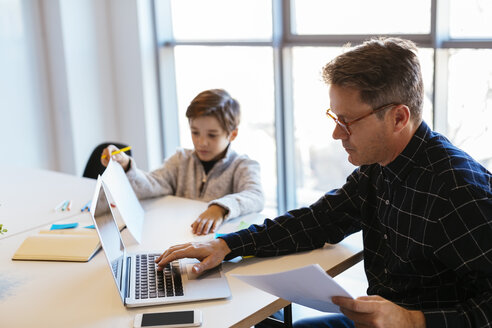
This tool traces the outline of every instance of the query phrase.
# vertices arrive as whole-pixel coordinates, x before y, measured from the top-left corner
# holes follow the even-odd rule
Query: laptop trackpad
[[[196,273],[192,272],[192,270],[194,263],[192,263],[186,265],[187,276],[189,280],[198,280],[214,278],[221,278],[220,267],[220,266],[214,268],[206,271],[201,275],[199,276],[198,277]]]

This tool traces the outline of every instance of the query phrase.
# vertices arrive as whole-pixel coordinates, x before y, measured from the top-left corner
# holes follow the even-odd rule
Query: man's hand
[[[121,165],[125,172],[128,171],[128,167],[130,163],[130,157],[126,154],[123,152],[113,155],[114,156],[109,155],[115,151],[119,150],[116,146],[112,145],[110,145],[104,149],[101,155],[101,164],[106,167],[109,163],[110,157]]]
[[[334,304],[338,305],[343,313],[354,322],[356,327],[378,327],[417,328],[426,328],[425,317],[421,311],[415,311],[407,310],[379,296],[364,296],[356,299],[352,299],[344,297],[333,297],[332,300]]]
[[[219,265],[224,259],[227,254],[231,252],[231,251],[226,242],[222,238],[218,238],[208,242],[189,243],[173,246],[167,250],[158,258],[154,262],[158,264],[158,270],[162,270],[167,264],[175,260],[183,258],[194,258],[199,259],[200,263],[195,264],[192,269],[193,272],[199,275],[205,271]]]
[[[218,227],[223,223],[224,217],[226,213],[226,209],[218,205],[214,204],[209,206],[207,210],[200,214],[200,215],[191,225],[193,234],[202,235],[215,232]]]

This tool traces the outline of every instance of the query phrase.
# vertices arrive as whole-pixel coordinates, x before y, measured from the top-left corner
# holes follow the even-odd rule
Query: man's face
[[[341,140],[342,145],[348,154],[348,161],[354,165],[358,166],[377,163],[384,165],[388,164],[392,160],[391,143],[391,137],[389,120],[386,115],[390,109],[384,111],[384,118],[380,119],[376,114],[368,116],[357,122],[349,126],[350,134],[337,124],[333,132],[332,137],[336,140]],[[354,120],[365,115],[373,110],[371,106],[360,101],[359,91],[356,89],[331,85],[329,90],[331,111],[337,116],[339,120],[349,123]]]
[[[237,134],[237,130],[235,130],[229,135],[221,126],[217,118],[210,116],[202,116],[189,121],[192,139],[196,153],[200,160],[207,161],[216,160],[220,158],[230,142],[234,139]]]

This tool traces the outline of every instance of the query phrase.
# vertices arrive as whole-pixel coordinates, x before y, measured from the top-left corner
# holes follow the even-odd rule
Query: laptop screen
[[[123,261],[125,257],[125,248],[117,225],[114,219],[111,206],[104,188],[104,184],[99,177],[97,184],[96,189],[92,203],[91,212],[104,252],[112,269],[111,271],[123,301],[124,299],[126,285],[123,280],[124,279],[123,270],[124,268]]]

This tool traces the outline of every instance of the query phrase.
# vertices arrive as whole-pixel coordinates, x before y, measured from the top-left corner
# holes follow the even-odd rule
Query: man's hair
[[[207,116],[212,116],[216,118],[221,126],[228,134],[238,127],[240,122],[240,104],[233,98],[232,98],[228,92],[222,89],[211,89],[199,93],[191,102],[186,111],[186,117],[190,120],[200,117]]]
[[[342,87],[350,87],[360,91],[360,100],[375,108],[392,103],[404,104],[408,106],[414,121],[419,122],[422,118],[423,97],[424,92],[421,69],[417,54],[417,47],[412,41],[396,38],[374,38],[338,56],[323,67],[323,78],[326,83]]]

